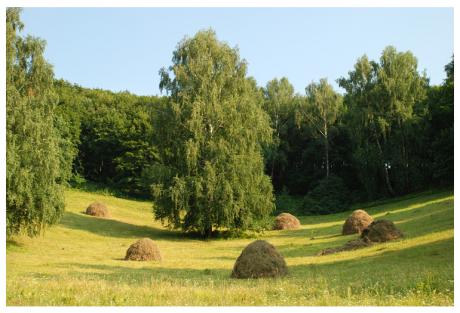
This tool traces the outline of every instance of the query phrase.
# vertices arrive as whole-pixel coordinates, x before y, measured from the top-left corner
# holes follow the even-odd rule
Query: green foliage
[[[354,162],[363,186],[368,189],[368,196],[385,193],[391,195],[407,193],[412,187],[410,178],[420,170],[416,169],[417,163],[409,161],[419,149],[417,137],[419,132],[420,122],[424,117],[426,111],[423,105],[427,86],[427,78],[417,72],[417,61],[411,52],[397,52],[395,48],[390,46],[383,50],[379,63],[370,60],[365,56],[361,57],[356,63],[353,71],[349,72],[348,78],[342,78],[338,80],[340,86],[347,91],[344,101],[348,112],[346,119],[348,127],[354,142]]]
[[[265,89],[263,89],[264,99],[263,108],[270,118],[270,123],[273,130],[273,140],[271,144],[265,148],[265,159],[267,164],[267,168],[271,173],[272,180],[274,179],[276,167],[283,168],[286,166],[286,157],[283,150],[281,149],[282,139],[286,132],[289,120],[292,115],[294,107],[294,88],[289,82],[287,78],[284,77],[279,80],[275,79],[268,82]]]
[[[431,165],[424,170],[432,175],[427,175],[427,179],[432,185],[452,186],[454,181],[454,59],[450,63],[446,65],[445,69],[447,77],[442,85],[432,87],[428,90],[427,103],[428,111],[424,133],[424,140],[422,144],[426,152],[420,162]]]
[[[173,65],[160,71],[162,78],[160,86],[170,94],[169,103],[165,104],[157,114],[156,144],[160,153],[161,164],[150,169],[154,183],[152,188],[155,204],[155,217],[173,227],[179,227],[186,231],[198,231],[202,236],[209,237],[214,229],[224,228],[245,230],[252,229],[274,209],[271,183],[269,178],[263,172],[262,145],[270,142],[272,132],[268,117],[261,108],[262,96],[257,89],[254,81],[246,77],[246,63],[240,59],[238,51],[217,40],[214,31],[200,31],[192,38],[187,38],[180,42],[173,54]]]
[[[329,159],[330,141],[329,137],[330,129],[342,112],[342,97],[334,91],[332,87],[327,81],[327,79],[321,79],[319,83],[312,83],[306,87],[306,92],[307,96],[306,101],[301,104],[296,112],[296,123],[299,124],[307,120],[312,129],[323,138],[324,145],[324,149],[326,177],[329,177],[330,171],[330,163]]]
[[[56,113],[56,105],[57,99],[53,89],[53,73],[51,65],[46,62],[43,55],[45,45],[45,41],[29,36],[22,38],[19,34],[23,27],[20,18],[20,10],[16,8],[8,8],[6,14],[7,41],[6,70],[6,111],[7,115],[6,136],[7,145],[6,162],[7,169],[6,178],[6,213],[7,235],[25,232],[31,237],[42,232],[46,226],[56,223],[61,216],[64,209],[63,189],[70,175],[72,161],[76,151],[67,135],[68,127],[65,120],[61,119]]]
[[[325,195],[324,190],[330,172],[347,187],[347,202],[368,201],[426,189],[453,185],[454,153],[454,60],[445,66],[447,77],[441,86],[429,86],[426,76],[418,72],[416,58],[410,51],[399,52],[391,46],[384,49],[379,60],[373,61],[364,56],[358,59],[352,71],[337,81],[346,91],[343,96],[336,93],[326,79],[308,84],[305,95],[297,94],[287,78],[273,79],[263,88],[258,88],[254,78],[247,78],[247,63],[240,58],[238,51],[217,40],[213,31],[204,31],[180,42],[173,54],[172,65],[160,71],[161,79],[160,87],[168,93],[165,97],[139,96],[128,93],[85,88],[60,80],[54,80],[51,66],[43,58],[44,42],[34,37],[21,37],[17,34],[22,28],[18,9],[7,9],[7,218],[9,232],[27,231],[31,234],[38,233],[43,226],[58,220],[62,207],[61,187],[70,178],[71,185],[88,190],[97,190],[112,194],[155,199],[155,216],[170,226],[207,236],[215,230],[239,233],[236,229],[263,229],[264,219],[273,209],[273,189],[277,194],[276,211],[319,213],[341,210],[340,195]],[[47,212],[38,217],[39,210]]]
[[[312,83],[307,88],[307,96],[294,95],[292,88],[287,79],[270,81],[264,90],[265,98],[264,108],[271,118],[272,126],[275,130],[275,136],[274,145],[265,148],[266,170],[272,177],[272,181],[278,196],[282,198],[282,192],[285,188],[291,195],[304,195],[316,185],[319,180],[326,176],[331,171],[347,180],[347,184],[355,186],[356,176],[351,170],[351,142],[341,120],[341,117],[345,109],[342,104],[342,97],[323,79],[318,83]]]
[[[271,176],[272,183],[275,189],[281,189],[280,183],[283,179],[288,166],[288,155],[289,145],[287,139],[289,128],[293,123],[295,109],[297,102],[293,87],[290,83],[287,78],[283,77],[280,80],[276,79],[269,81],[263,90],[264,98],[263,108],[270,118],[270,123],[273,130],[273,141],[264,147],[264,155],[267,173]]]
[[[116,188],[124,194],[139,196],[150,196],[150,187],[142,179],[142,171],[156,161],[158,156],[156,148],[152,143],[154,131],[153,127],[152,116],[156,107],[162,100],[156,97],[139,97],[126,92],[118,93],[94,89],[87,89],[61,81],[56,81],[56,90],[60,97],[59,111],[61,115],[71,126],[68,137],[74,144],[78,146],[79,152],[74,164],[74,175],[80,176],[90,181]]]
[[[277,215],[285,212],[290,213],[294,215],[299,215],[303,214],[302,206],[303,202],[303,197],[301,196],[290,195],[287,190],[286,187],[282,192],[276,195],[275,206],[276,204],[276,209],[275,214]]]
[[[329,176],[319,181],[318,185],[310,191],[308,193],[304,198],[302,206],[304,214],[328,214],[346,211],[350,205],[349,191],[344,184],[342,179],[334,175],[329,175]]]

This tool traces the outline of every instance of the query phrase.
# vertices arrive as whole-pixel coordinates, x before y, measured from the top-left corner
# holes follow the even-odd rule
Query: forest
[[[288,77],[274,78],[262,87],[246,71],[251,65],[211,29],[201,31],[179,41],[170,63],[160,70],[162,96],[140,96],[130,93],[86,88],[55,77],[52,66],[44,58],[45,42],[39,38],[21,35],[22,25],[19,9],[9,8],[6,15],[6,106],[7,234],[27,233],[31,236],[39,234],[48,226],[58,222],[64,211],[63,190],[69,186],[86,190],[107,188],[117,195],[148,200],[154,203],[154,218],[173,228],[199,233],[206,238],[218,229],[252,230],[266,227],[265,221],[272,213],[287,212],[300,215],[321,215],[346,211],[354,204],[397,197],[420,191],[452,188],[454,181],[454,60],[445,65],[446,78],[442,84],[435,86],[418,66],[417,58],[411,51],[399,51],[393,46],[384,47],[379,59],[371,60],[365,54],[357,57],[354,67],[340,77],[319,78],[313,82],[305,82],[305,93],[295,93]],[[330,81],[336,81],[341,89],[335,90]]]

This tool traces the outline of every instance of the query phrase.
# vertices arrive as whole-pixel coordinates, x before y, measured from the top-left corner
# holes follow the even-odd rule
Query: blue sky
[[[444,67],[450,60],[453,53],[453,9],[443,8],[242,8],[118,8],[25,8],[21,17],[25,25],[25,33],[40,37],[47,41],[46,58],[53,64],[56,77],[62,78],[85,87],[100,88],[116,91],[127,90],[138,95],[150,95],[159,94],[159,68],[171,65],[172,53],[177,43],[186,35],[191,36],[199,30],[212,27],[216,32],[219,39],[239,48],[241,57],[249,61],[248,74],[256,79],[259,85],[263,86],[271,79],[286,76],[294,86],[296,91],[303,94],[306,85],[325,76],[340,91],[335,80],[351,71],[356,59],[365,54],[376,61],[385,46],[393,45],[400,51],[411,50],[418,59],[420,72],[425,69],[432,84],[440,84],[445,77]]]

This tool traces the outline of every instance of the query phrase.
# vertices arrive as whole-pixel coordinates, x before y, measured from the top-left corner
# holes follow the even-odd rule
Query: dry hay
[[[276,217],[275,220],[273,228],[274,230],[295,229],[299,228],[300,227],[300,223],[298,219],[294,216],[292,214],[286,213],[282,213]]]
[[[256,240],[247,246],[236,260],[231,276],[233,278],[254,278],[277,277],[287,275],[287,266],[283,257],[279,253],[273,245],[263,240]]]
[[[95,216],[98,217],[109,217],[111,216],[106,205],[100,202],[94,202],[88,206],[85,213],[89,215]]]
[[[126,253],[125,260],[143,261],[152,260],[161,261],[162,257],[161,256],[160,251],[156,243],[152,240],[148,238],[144,238],[139,240],[133,244],[129,247]]]
[[[343,235],[347,235],[357,233],[361,234],[365,228],[366,229],[373,221],[373,219],[366,211],[362,210],[355,210],[346,220],[344,224],[342,229],[342,233]]]
[[[356,239],[358,240],[353,240],[348,242],[344,245],[339,247],[333,248],[327,248],[323,250],[322,250],[317,254],[318,256],[331,254],[344,251],[349,251],[367,247],[372,245],[372,243],[361,239]]]
[[[362,231],[360,239],[354,240],[348,242],[344,245],[339,247],[333,248],[327,248],[321,251],[316,255],[326,255],[344,251],[354,250],[371,246],[377,243],[383,242],[391,240],[397,239],[403,236],[402,232],[398,229],[396,227],[393,222],[386,220],[378,220],[371,223],[367,228]]]
[[[373,222],[362,232],[361,237],[364,240],[368,242],[384,242],[397,239],[403,236],[402,232],[398,229],[396,227],[392,221],[386,220],[378,220]]]

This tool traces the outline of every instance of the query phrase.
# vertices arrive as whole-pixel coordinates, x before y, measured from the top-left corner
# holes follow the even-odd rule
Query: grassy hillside
[[[166,230],[158,223],[153,221],[151,203],[127,200],[69,189],[66,195],[67,210],[60,224],[48,230],[44,236],[37,238],[18,237],[7,242],[7,305],[401,305],[453,305],[454,293],[454,267],[453,258],[454,226],[453,195],[449,193],[426,195],[365,209],[375,218],[391,219],[405,233],[404,239],[359,250],[324,256],[316,256],[317,252],[327,247],[339,246],[358,235],[340,236],[341,225],[350,212],[326,216],[300,218],[302,226],[299,230],[266,232],[259,237],[274,244],[285,258],[290,271],[287,277],[281,279],[237,280],[229,278],[235,260],[243,248],[254,239],[224,239],[204,241],[184,237],[178,232]],[[123,261],[126,250],[131,243],[142,237],[149,237],[157,242],[164,257],[162,263]],[[96,199],[109,205],[113,218],[99,219],[82,214],[87,205]]]

